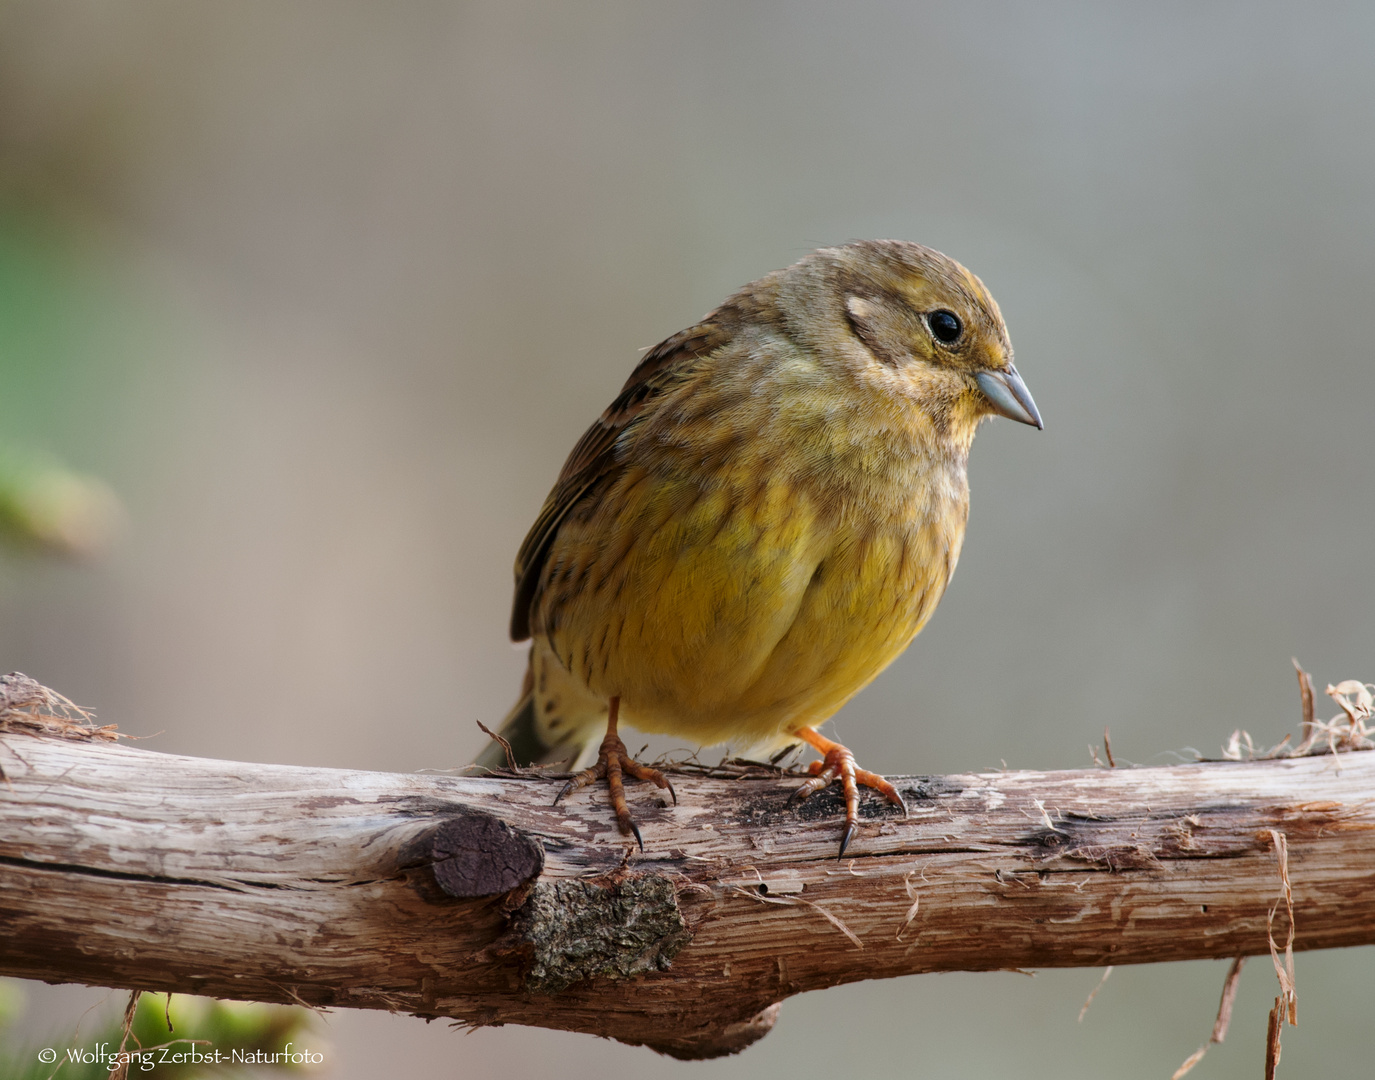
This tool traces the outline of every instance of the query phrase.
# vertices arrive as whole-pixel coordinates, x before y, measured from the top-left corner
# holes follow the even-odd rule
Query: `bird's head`
[[[931,421],[934,428],[967,445],[981,419],[998,414],[1042,429],[1042,420],[1030,393],[1014,365],[1011,345],[998,306],[981,281],[957,262],[929,248],[905,241],[875,240],[821,250],[782,272],[777,282],[780,303],[795,331],[812,338],[811,345],[836,357],[863,382],[884,395],[907,400]]]

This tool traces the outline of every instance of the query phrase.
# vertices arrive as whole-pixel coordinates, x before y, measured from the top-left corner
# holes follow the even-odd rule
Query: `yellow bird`
[[[999,308],[980,280],[955,261],[919,244],[881,239],[820,250],[743,288],[699,322],[648,351],[618,396],[575,446],[516,559],[511,639],[533,639],[521,698],[501,729],[521,764],[574,760],[605,726],[597,763],[571,780],[558,797],[605,778],[620,831],[641,838],[624,799],[622,773],[672,789],[663,773],[633,761],[618,735],[618,722],[704,744],[730,743],[762,750],[801,740],[822,753],[796,798],[841,780],[847,807],[841,854],[857,829],[858,785],[870,786],[901,807],[901,796],[883,777],[856,768],[851,751],[815,730],[897,657],[930,618],[957,564],[968,514],[967,458],[978,423],[996,414],[1041,428],[1040,414],[1016,368]],[[499,766],[504,753],[493,743],[477,764]]]

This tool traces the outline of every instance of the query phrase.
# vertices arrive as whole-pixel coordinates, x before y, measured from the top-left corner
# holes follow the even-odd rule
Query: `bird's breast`
[[[824,720],[899,655],[933,612],[958,558],[968,506],[963,461],[936,454],[900,424],[861,440],[845,421],[822,415],[833,403],[818,401],[787,414],[758,412],[754,401],[735,401],[743,414],[732,417],[727,401],[703,430],[692,430],[701,413],[639,431],[621,470],[562,524],[549,554],[535,623],[562,663],[597,696],[619,696],[626,719],[643,730],[666,732],[703,742],[763,742],[799,725]]]

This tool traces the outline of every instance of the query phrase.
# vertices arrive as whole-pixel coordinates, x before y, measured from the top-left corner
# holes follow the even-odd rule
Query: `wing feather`
[[[672,336],[649,351],[637,365],[617,397],[575,445],[541,511],[522,544],[515,563],[515,592],[510,628],[511,640],[519,642],[530,638],[530,615],[539,599],[544,566],[559,527],[572,508],[585,498],[594,497],[601,481],[624,468],[616,454],[617,441],[636,421],[652,410],[665,393],[691,373],[699,360],[732,340],[734,319],[726,317],[726,309],[717,309],[702,322]]]

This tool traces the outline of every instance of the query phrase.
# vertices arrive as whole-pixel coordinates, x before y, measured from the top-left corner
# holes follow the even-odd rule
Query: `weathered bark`
[[[0,737],[0,972],[16,976],[269,1001],[400,1010],[477,1024],[516,1023],[590,1032],[688,1057],[736,1051],[769,1030],[777,1002],[794,993],[850,981],[928,971],[1115,964],[1266,953],[1268,914],[1280,891],[1273,830],[1286,836],[1299,950],[1375,942],[1375,753],[1149,768],[914,777],[895,780],[912,808],[908,819],[866,794],[863,827],[844,861],[836,861],[840,799],[826,791],[796,810],[785,805],[796,778],[674,776],[680,805],[663,809],[647,784],[628,789],[645,841],[644,855],[617,833],[603,793],[582,792],[552,807],[556,779],[389,774],[204,760],[9,732]],[[537,874],[506,894],[457,900],[443,892],[502,888]],[[1275,931],[1281,943],[1288,929],[1282,905]]]

